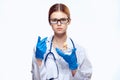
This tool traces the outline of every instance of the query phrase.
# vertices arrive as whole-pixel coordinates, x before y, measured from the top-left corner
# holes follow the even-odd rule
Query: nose
[[[61,25],[61,22],[59,21],[58,20],[57,25]]]

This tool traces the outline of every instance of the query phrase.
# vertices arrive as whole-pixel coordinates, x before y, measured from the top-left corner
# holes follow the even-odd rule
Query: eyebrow
[[[65,19],[69,17],[63,17],[61,18],[49,18],[52,19],[61,19],[65,18]]]

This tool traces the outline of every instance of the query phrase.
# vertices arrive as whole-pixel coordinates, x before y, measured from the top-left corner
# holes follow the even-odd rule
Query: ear
[[[71,19],[69,19],[69,22],[67,24],[69,25],[71,23]]]

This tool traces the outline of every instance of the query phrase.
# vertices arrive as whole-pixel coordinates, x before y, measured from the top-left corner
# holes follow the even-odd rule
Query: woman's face
[[[67,27],[69,25],[70,21],[68,18],[68,16],[64,13],[60,11],[56,11],[58,12],[53,12],[50,17],[50,25],[51,25],[53,30],[55,34],[62,34],[66,33]]]

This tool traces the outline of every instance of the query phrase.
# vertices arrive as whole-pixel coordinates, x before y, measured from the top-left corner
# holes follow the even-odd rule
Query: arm
[[[40,70],[42,67],[42,62],[43,64],[42,60],[44,59],[44,55],[46,51],[47,47],[46,48],[46,43],[47,37],[41,40],[41,39],[42,38],[38,37],[38,41],[36,45],[36,46],[33,51],[34,51],[33,54],[34,52],[32,60],[32,79],[35,80],[40,80]]]
[[[78,67],[78,68],[75,72],[74,77],[73,75],[73,80],[90,80],[92,75],[92,66],[90,62],[85,54],[85,52],[83,48],[78,48],[77,53],[76,51],[77,55]]]
[[[86,58],[81,65],[80,64],[76,72],[76,73],[73,78],[75,78],[72,80],[90,80],[92,75],[92,67],[90,63]]]
[[[32,72],[31,70],[32,74],[32,80],[40,80],[40,76],[39,75],[40,73],[39,72],[40,68],[37,63],[37,61],[34,54],[33,53],[32,64]]]

